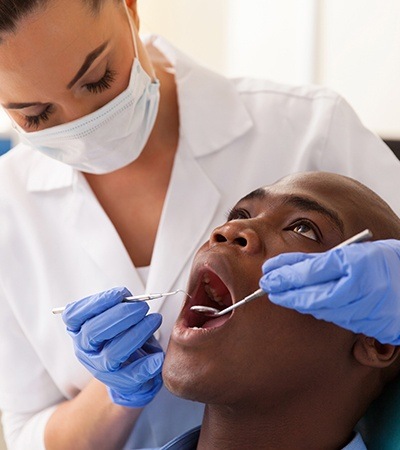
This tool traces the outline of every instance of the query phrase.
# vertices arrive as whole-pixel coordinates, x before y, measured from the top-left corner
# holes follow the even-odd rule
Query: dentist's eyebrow
[[[320,213],[327,217],[339,230],[344,235],[344,226],[343,222],[335,211],[324,206],[312,199],[306,197],[293,195],[284,196],[282,204],[290,205],[304,211],[315,211]]]
[[[109,42],[110,41],[106,41],[87,55],[84,62],[76,74],[70,82],[68,84],[66,88],[71,89],[73,85],[75,85],[78,80],[87,72],[95,60],[103,53],[107,46]]]
[[[31,102],[27,103],[7,103],[2,105],[4,108],[9,109],[22,109],[34,106],[45,105],[44,103],[36,102]]]

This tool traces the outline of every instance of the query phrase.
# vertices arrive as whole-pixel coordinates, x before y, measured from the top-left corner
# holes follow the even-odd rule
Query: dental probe
[[[131,302],[144,301],[148,301],[160,298],[177,294],[179,292],[181,292],[189,296],[184,290],[179,289],[171,292],[161,293],[157,293],[143,294],[134,296],[130,296],[126,297],[122,300],[122,303]],[[60,314],[64,311],[66,307],[64,306],[62,307],[53,308],[52,311],[53,314]]]
[[[192,306],[189,310],[212,317],[218,317],[223,315],[255,299],[260,297],[266,293],[261,289],[259,289],[254,292],[238,302],[222,310],[215,309],[217,308],[198,305]],[[369,229],[365,229],[365,230],[355,235],[339,244],[331,249],[332,250],[340,248],[346,246],[350,244],[364,241],[372,238],[373,234]]]

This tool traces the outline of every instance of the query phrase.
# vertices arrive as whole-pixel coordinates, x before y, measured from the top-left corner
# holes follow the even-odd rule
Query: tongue
[[[217,328],[221,326],[229,319],[230,315],[229,313],[222,316],[214,318],[211,318],[203,324],[202,328]]]

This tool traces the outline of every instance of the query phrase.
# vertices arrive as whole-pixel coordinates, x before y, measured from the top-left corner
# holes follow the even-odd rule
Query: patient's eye
[[[247,219],[251,218],[251,217],[250,213],[246,210],[242,208],[238,208],[234,207],[233,209],[228,212],[227,219],[228,222],[234,220],[243,219]]]
[[[320,235],[319,231],[316,226],[312,222],[303,219],[290,226],[288,229],[290,229],[296,233],[300,234],[312,240],[316,241],[320,241]]]

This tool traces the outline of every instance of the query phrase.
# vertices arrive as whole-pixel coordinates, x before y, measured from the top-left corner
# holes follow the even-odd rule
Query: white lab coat
[[[225,214],[241,196],[262,185],[268,184],[289,173],[318,169],[350,175],[368,185],[390,203],[394,210],[400,213],[400,163],[380,140],[364,128],[346,102],[331,91],[317,87],[288,87],[269,82],[244,79],[228,80],[199,66],[158,37],[152,43],[170,59],[176,70],[181,125],[179,146],[155,244],[147,286],[143,285],[115,229],[91,191],[82,174],[21,144],[0,159],[0,408],[3,412],[5,432],[10,448],[43,449],[43,429],[57,402],[74,397],[89,382],[90,374],[76,361],[71,342],[60,317],[51,315],[52,308],[116,285],[125,285],[134,293],[165,291],[185,287],[194,252],[208,237],[211,230],[225,221]],[[157,447],[201,421],[201,405],[175,398],[164,390],[146,407],[128,447]],[[160,311],[164,319],[159,339],[166,349],[171,328],[180,308],[181,296],[150,302],[151,311]]]

